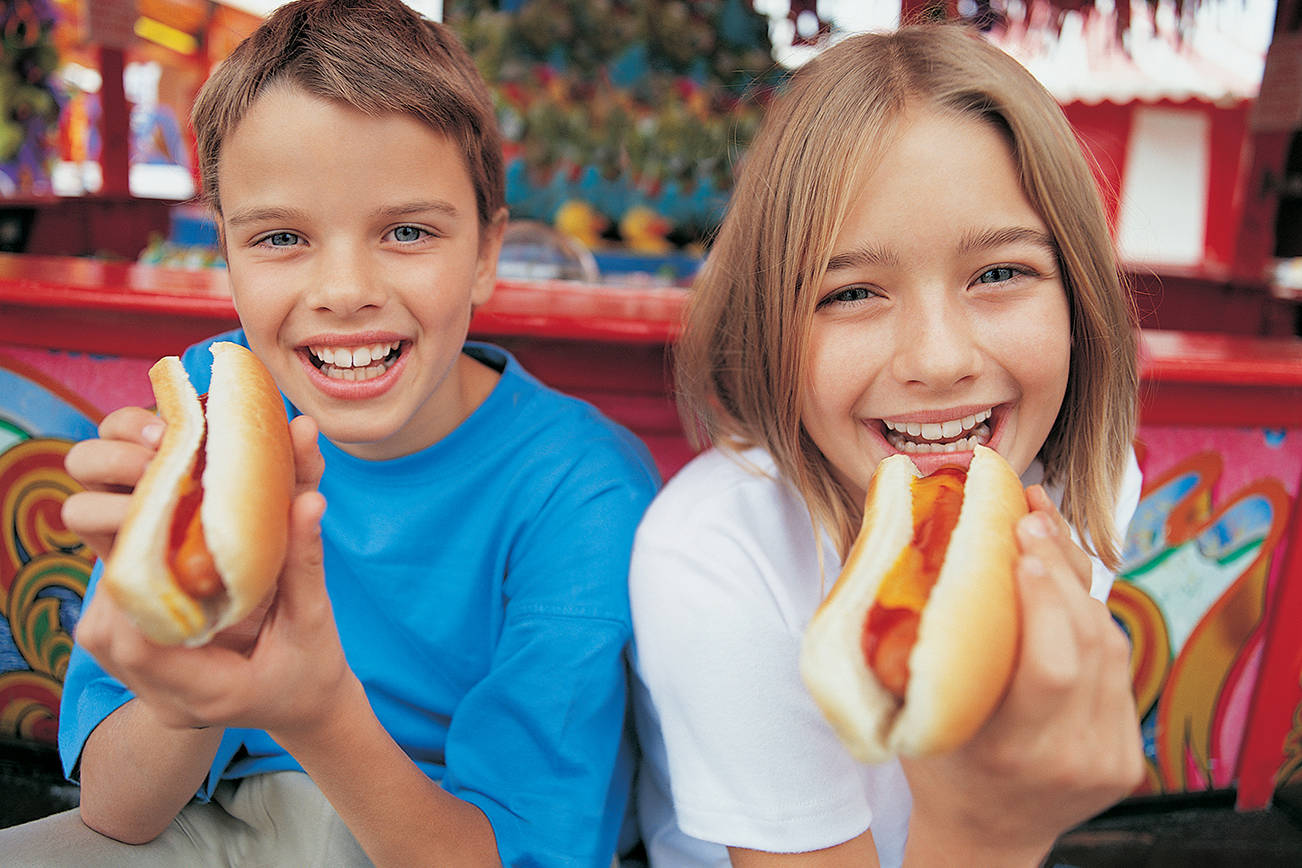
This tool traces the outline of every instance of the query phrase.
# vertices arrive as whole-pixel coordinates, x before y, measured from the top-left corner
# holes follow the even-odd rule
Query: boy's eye
[[[426,234],[427,231],[414,226],[400,226],[393,230],[393,234],[396,241],[403,242],[411,242],[419,240]]]
[[[266,237],[264,241],[271,246],[280,247],[292,246],[297,243],[299,237],[295,233],[287,232],[277,232]]]
[[[976,280],[980,283],[996,283],[1005,282],[1011,280],[1019,273],[1016,269],[1006,266],[1001,266],[988,269],[981,274]]]

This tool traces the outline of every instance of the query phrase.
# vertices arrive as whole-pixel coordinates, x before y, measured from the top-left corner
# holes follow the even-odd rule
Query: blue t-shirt
[[[328,502],[322,525],[326,582],[345,653],[382,725],[422,769],[448,791],[480,807],[491,822],[506,865],[608,865],[629,793],[633,761],[625,730],[626,674],[623,654],[631,634],[626,574],[634,531],[660,480],[641,441],[589,405],[543,386],[502,349],[470,342],[464,351],[502,372],[490,396],[454,432],[418,453],[387,461],[360,460],[320,438],[326,468],[319,488]],[[65,771],[72,777],[87,736],[131,695],[78,647],[73,652],[64,685],[59,740]],[[299,767],[264,731],[228,730],[200,798],[208,798],[219,780]],[[188,350],[182,359],[198,390],[206,392],[211,361],[206,342]],[[219,337],[246,344],[241,331]]]

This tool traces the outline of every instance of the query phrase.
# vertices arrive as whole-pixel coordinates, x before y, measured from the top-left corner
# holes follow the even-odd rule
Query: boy
[[[64,694],[59,741],[67,773],[82,782],[81,809],[0,837],[7,860],[96,864],[115,858],[136,864],[459,864],[609,865],[628,792],[631,761],[622,736],[626,689],[622,652],[630,634],[625,575],[634,527],[658,484],[649,456],[637,440],[582,403],[543,388],[500,348],[464,343],[472,310],[491,295],[505,217],[500,143],[488,92],[456,38],[393,0],[302,0],[279,9],[218,68],[197,99],[193,115],[205,189],[216,214],[242,330],[226,337],[249,345],[273,373],[291,414],[300,491],[292,507],[290,553],[271,607],[199,650],[162,648],[144,641],[106,595],[88,595]],[[68,470],[91,490],[68,501],[64,519],[101,554],[107,553],[126,498],[158,438],[161,423],[137,407],[107,416],[100,437],[72,450]],[[206,343],[183,359],[199,391],[207,389]]]

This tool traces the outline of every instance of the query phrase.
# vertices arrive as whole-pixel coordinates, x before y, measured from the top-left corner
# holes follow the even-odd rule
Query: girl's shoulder
[[[638,529],[635,546],[635,562],[646,563],[669,559],[681,565],[692,563],[714,570],[721,564],[747,565],[747,572],[779,576],[806,575],[827,563],[834,565],[837,554],[825,534],[816,534],[807,504],[779,472],[769,454],[758,448],[734,453],[713,448],[696,457],[671,478],[650,506]]]
[[[657,495],[642,522],[648,533],[660,531],[676,532],[679,528],[695,526],[708,519],[734,520],[783,508],[795,497],[794,491],[783,482],[771,457],[765,450],[755,448],[737,452],[711,448],[696,456],[673,475]]]

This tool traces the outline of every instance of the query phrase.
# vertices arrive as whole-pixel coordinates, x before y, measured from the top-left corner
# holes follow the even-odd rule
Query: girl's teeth
[[[889,431],[887,437],[892,447],[902,452],[913,454],[941,453],[970,451],[978,444],[986,444],[991,436],[989,426],[982,424],[973,431],[969,436],[948,442],[918,442],[907,439],[904,434],[896,431]]]
[[[989,427],[983,424],[991,415],[990,409],[961,418],[938,423],[896,422],[884,420],[889,440],[898,450],[918,452],[943,451],[960,451],[971,448],[974,443],[988,441],[990,434]],[[920,438],[922,442],[905,438]]]

